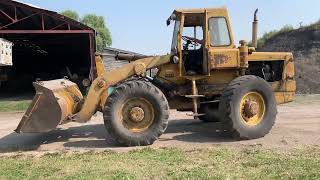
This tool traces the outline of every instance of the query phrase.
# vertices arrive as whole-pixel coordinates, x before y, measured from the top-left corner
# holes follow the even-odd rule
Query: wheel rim
[[[260,124],[264,117],[266,109],[266,107],[264,99],[260,93],[256,92],[250,92],[243,96],[242,100],[241,98],[240,107],[240,112],[241,118],[246,125],[253,126]]]
[[[153,123],[155,118],[153,105],[145,99],[143,98],[132,98],[128,100],[121,106],[120,111],[119,111],[122,123],[125,128],[132,132],[137,133],[142,132],[148,129]]]

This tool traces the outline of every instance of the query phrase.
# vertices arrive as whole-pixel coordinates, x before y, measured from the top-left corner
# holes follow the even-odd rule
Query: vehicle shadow
[[[103,149],[110,148],[108,149],[123,147],[111,138],[106,131],[103,124],[91,124],[93,125],[88,125],[73,127],[66,129],[58,129],[48,133],[34,134],[22,134],[12,133],[0,139],[0,152],[9,152],[26,151],[41,150],[41,145],[48,145],[52,146],[53,150],[58,149],[88,149],[99,148]],[[164,141],[181,141],[193,143],[212,143],[229,142],[233,140],[223,131],[221,131],[221,125],[218,123],[203,123],[202,121],[185,119],[187,120],[171,120],[166,132],[159,140],[159,142]]]
[[[104,125],[98,124],[88,125],[73,127],[66,129],[58,129],[47,133],[33,134],[24,134],[12,133],[0,139],[0,152],[8,152],[27,151],[38,150],[40,146],[45,145],[57,144],[61,144],[57,146],[61,146],[62,143],[64,147],[69,148],[78,146],[72,146],[71,140],[77,142],[79,138],[79,140],[86,139],[86,142],[80,143],[78,145],[79,148],[100,148],[119,147],[120,145],[116,142],[111,139],[108,135],[105,130]],[[53,145],[53,149],[57,148],[59,149],[60,147],[56,147]]]
[[[231,142],[235,141],[231,137],[229,133],[225,131],[221,123],[217,122],[208,123],[197,120],[186,119],[184,120],[171,120],[166,133],[170,135],[171,134],[173,140],[174,140],[193,143],[214,143]]]

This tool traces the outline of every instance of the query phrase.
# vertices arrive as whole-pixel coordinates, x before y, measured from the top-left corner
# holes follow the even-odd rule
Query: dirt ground
[[[202,123],[201,121],[191,119],[183,113],[172,111],[171,113],[169,126],[166,132],[151,148],[164,148],[173,147],[187,149],[208,148],[216,146],[249,147],[260,147],[264,149],[291,149],[309,146],[320,146],[320,96],[298,97],[297,102],[285,105],[278,106],[278,116],[276,124],[271,133],[265,137],[260,139],[247,141],[235,141],[229,138],[224,133],[219,131],[220,123]],[[97,115],[90,123],[84,124],[79,124],[73,123],[59,127],[60,128],[49,133],[39,134],[18,134],[13,132],[24,113],[0,113],[0,152],[5,152],[10,153],[20,151],[30,152],[83,151],[91,150],[98,151],[112,150],[119,151],[127,151],[135,148],[122,147],[112,140],[105,130],[101,114]]]

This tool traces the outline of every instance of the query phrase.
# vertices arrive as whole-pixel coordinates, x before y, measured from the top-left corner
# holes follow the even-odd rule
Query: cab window
[[[209,28],[210,34],[211,40],[210,38],[211,45],[216,47],[219,46],[227,46],[231,44],[231,42],[228,27],[226,19],[223,17],[214,17],[209,19]]]

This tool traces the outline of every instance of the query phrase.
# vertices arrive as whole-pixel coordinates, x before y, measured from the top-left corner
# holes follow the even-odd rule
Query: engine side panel
[[[270,52],[253,52],[249,57],[249,73],[263,78],[271,84],[275,92],[276,99],[278,104],[293,102],[296,90],[296,86],[294,66],[294,62],[292,53]]]

